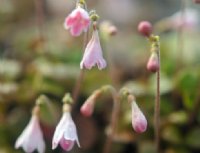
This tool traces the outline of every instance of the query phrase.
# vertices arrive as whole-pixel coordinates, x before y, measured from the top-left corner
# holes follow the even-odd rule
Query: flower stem
[[[84,71],[85,70],[81,69],[77,78],[74,89],[73,88],[72,96],[74,101],[74,105],[76,103],[80,93],[81,85],[83,81],[84,77]],[[83,48],[83,53],[86,47],[88,42],[89,30],[88,31],[84,33],[84,37]]]
[[[183,38],[184,34],[184,24],[183,24],[178,28],[177,35],[177,52],[178,54],[176,62],[177,60],[177,68],[180,66],[182,66],[182,62],[184,50],[184,36]],[[184,19],[186,7],[186,0],[181,0],[181,21],[184,22]]]
[[[111,149],[113,137],[114,137],[116,126],[118,118],[119,108],[120,110],[120,105],[119,96],[116,90],[114,90],[116,89],[112,87],[111,92],[114,104],[113,102],[113,106],[111,119],[111,122],[109,128],[110,128],[109,131],[108,136],[105,143],[103,150],[103,153],[109,153]]]
[[[44,40],[45,36],[44,38],[43,30],[44,18],[44,1],[42,0],[34,0],[35,4],[36,18],[36,22],[38,27],[39,35],[40,40]]]
[[[118,84],[115,73],[114,75],[114,65],[111,53],[109,51],[108,53],[107,45],[108,43],[105,39],[105,43],[104,46],[103,46],[106,51],[107,62],[109,66],[108,68],[108,72],[111,79],[112,83],[113,84],[115,88],[112,87],[112,95],[114,103],[113,102],[112,114],[111,121],[109,126],[111,131],[110,132],[106,139],[103,150],[103,153],[109,153],[111,149],[112,145],[113,138],[116,130],[117,120],[118,122],[118,116],[120,108],[120,104],[119,95],[116,90],[117,89],[114,89],[118,87]]]
[[[155,128],[154,126],[155,130],[155,138],[156,152],[159,153],[160,149],[160,68],[159,68],[156,74],[156,95],[155,100],[154,115],[154,122],[155,122],[154,124]],[[159,65],[160,63],[160,48],[159,48],[157,53],[158,55]]]

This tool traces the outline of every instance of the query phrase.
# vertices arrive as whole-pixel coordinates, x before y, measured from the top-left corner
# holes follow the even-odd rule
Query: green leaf
[[[177,126],[173,126],[169,125],[171,126],[166,126],[161,133],[162,138],[167,141],[173,144],[181,144],[182,142],[182,138],[179,128]]]
[[[186,136],[185,138],[186,144],[187,145],[192,148],[199,149],[200,149],[200,128],[198,127],[199,128],[195,128],[189,131],[189,132]]]

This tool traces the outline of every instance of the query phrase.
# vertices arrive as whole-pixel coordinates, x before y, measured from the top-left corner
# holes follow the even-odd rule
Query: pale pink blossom
[[[191,28],[189,29],[197,27],[199,20],[198,12],[196,10],[192,9],[187,9],[183,12],[185,13],[183,13],[180,11],[176,13],[170,17],[169,16],[169,20],[173,28],[180,28],[178,27],[182,26],[186,28]]]
[[[34,115],[32,115],[32,117],[30,121],[22,133],[18,138],[16,141],[15,146],[16,150],[17,149],[21,146],[26,153],[31,153],[35,150],[36,150],[40,153],[44,153],[45,151],[45,143],[43,137],[43,136],[39,123],[38,116]]]
[[[83,69],[83,67],[88,68],[86,69],[90,69],[94,66],[97,65],[100,70],[106,67],[106,62],[103,57],[102,53],[102,49],[100,43],[98,32],[99,31],[95,30],[94,29],[92,37],[88,44],[87,45],[84,53],[83,58],[80,64],[80,68]]]
[[[70,151],[73,147],[75,142],[75,140],[78,145],[80,148],[80,146],[78,138],[75,124],[73,120],[72,119],[70,112],[64,112],[62,117],[56,128],[53,138],[52,145],[52,149],[55,149],[60,143],[60,146],[66,151]]]
[[[133,128],[137,133],[141,133],[146,131],[147,127],[147,121],[144,115],[138,106],[135,101],[132,101],[132,124]]]
[[[89,15],[87,11],[80,7],[78,7],[72,11],[66,18],[64,24],[65,29],[70,29],[70,32],[72,36],[79,36],[82,32],[82,31],[86,32],[88,30],[90,23],[90,19]]]

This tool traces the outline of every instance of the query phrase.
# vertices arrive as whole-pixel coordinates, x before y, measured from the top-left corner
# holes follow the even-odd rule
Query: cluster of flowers
[[[80,63],[80,68],[83,69],[83,68],[90,69],[94,66],[97,65],[100,70],[106,67],[106,62],[103,56],[102,49],[100,43],[96,22],[97,15],[93,14],[89,15],[84,5],[81,1],[77,3],[77,7],[66,17],[64,24],[65,29],[69,29],[72,36],[80,36],[83,32],[87,32],[92,22],[93,32],[92,37],[86,46],[82,60]],[[36,105],[33,110],[32,116],[30,121],[22,133],[16,141],[15,146],[16,150],[21,146],[25,152],[30,153],[34,152],[35,149],[40,153],[45,153],[45,144],[44,139],[40,125],[39,114],[39,110],[40,110],[38,105]],[[71,116],[71,108],[70,103],[64,102],[63,107],[63,113],[62,117],[55,130],[52,142],[52,149],[56,149],[59,144],[66,151],[70,151],[73,147],[76,142],[80,148],[80,144],[78,139],[76,127],[74,122]],[[147,127],[147,121],[144,115],[133,98],[130,99],[132,106],[132,124],[133,128],[137,133],[141,133],[146,131]],[[94,106],[94,102],[97,97],[96,95],[92,94],[84,104],[81,108],[81,113],[86,116],[91,116],[93,112]],[[112,27],[112,31],[115,31],[116,29]],[[92,15],[95,15],[95,18],[92,17]]]
[[[76,9],[75,9],[69,14],[65,20],[64,25],[65,29],[69,29],[72,36],[80,36],[82,32],[87,32],[89,29],[91,22],[93,22],[93,32],[92,37],[88,43],[84,52],[84,54],[82,60],[80,64],[80,68],[83,69],[84,67],[88,69],[90,69],[94,66],[97,65],[100,70],[106,67],[106,62],[102,54],[102,49],[100,43],[98,31],[96,27],[96,18],[93,20],[92,16],[95,14],[91,13],[91,17],[85,8],[84,10],[84,5],[79,3],[78,2]]]
[[[78,145],[80,148],[80,144],[78,139],[76,127],[74,121],[73,121],[70,113],[71,111],[71,107],[70,102],[71,104],[72,100],[69,94],[66,94],[64,98],[68,100],[63,100],[64,104],[63,105],[63,113],[62,117],[57,126],[55,130],[52,142],[52,149],[55,149],[59,143],[61,147],[66,151],[70,151],[73,147],[76,141]],[[44,153],[45,151],[45,144],[42,132],[40,125],[39,115],[40,111],[40,107],[41,106],[36,103],[36,105],[33,109],[32,115],[31,119],[26,127],[22,133],[17,139],[15,144],[15,148],[17,149],[21,146],[26,153],[31,153],[35,151],[33,150],[36,150],[40,153]],[[42,101],[39,96],[38,101]]]

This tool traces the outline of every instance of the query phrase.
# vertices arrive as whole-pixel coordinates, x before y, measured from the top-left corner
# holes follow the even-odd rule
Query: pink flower
[[[153,28],[151,23],[147,21],[141,21],[138,26],[138,31],[143,35],[147,37],[148,37],[152,34]]]
[[[147,65],[147,69],[151,72],[153,72],[153,73],[158,71],[160,67],[159,61],[157,53],[152,53],[148,61]]]
[[[91,98],[90,98],[82,105],[80,110],[83,115],[87,117],[91,116],[94,110],[94,100],[92,96]]]
[[[79,36],[82,32],[83,31],[87,32],[86,31],[88,30],[90,23],[90,18],[88,12],[86,11],[82,8],[80,7],[78,7],[72,11],[67,17],[65,20],[64,25],[65,29],[70,29],[70,32],[72,36]]]
[[[180,11],[176,13],[170,17],[169,16],[169,20],[171,23],[173,28],[179,28],[180,26],[184,26],[186,28],[193,28],[197,26],[199,21],[199,19],[198,12],[196,10],[192,9],[186,9],[182,17],[182,13]]]
[[[60,143],[60,145],[65,151],[69,151],[73,148],[75,141],[76,141],[79,147],[81,147],[80,146],[77,134],[76,127],[73,121],[70,113],[68,112],[64,112],[62,117],[56,128],[53,138],[52,145],[52,149],[55,149]]]
[[[132,124],[133,128],[137,133],[141,133],[146,131],[147,127],[147,121],[144,115],[141,111],[139,107],[138,106],[135,101],[132,101]]]
[[[100,43],[98,32],[99,31],[95,30],[94,29],[92,37],[88,44],[87,45],[84,53],[83,58],[80,64],[80,68],[83,69],[83,67],[88,68],[86,69],[90,69],[97,64],[97,65],[100,70],[106,67],[106,62],[103,57],[102,53],[102,49]]]
[[[22,147],[26,153],[32,153],[36,148],[39,153],[44,153],[45,151],[45,145],[42,132],[39,123],[38,116],[34,115],[32,115],[32,117],[29,123],[26,127],[22,133],[18,138],[15,144],[15,148],[18,149],[20,147]]]

